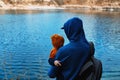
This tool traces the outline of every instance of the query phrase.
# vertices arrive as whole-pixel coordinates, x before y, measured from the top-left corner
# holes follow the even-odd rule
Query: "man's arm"
[[[59,71],[60,67],[54,66],[52,66],[48,73],[48,76],[51,78],[55,78],[59,73]]]

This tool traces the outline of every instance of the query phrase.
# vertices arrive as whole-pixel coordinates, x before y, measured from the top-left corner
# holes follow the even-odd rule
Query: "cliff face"
[[[102,4],[107,5],[115,4],[120,6],[120,0],[0,0],[6,3],[40,3],[53,1],[57,2],[59,4],[77,4],[88,5],[86,4],[90,5],[88,4],[97,5],[104,5]]]
[[[115,6],[120,6],[120,0],[63,0],[64,2],[64,4],[74,4],[87,5],[96,5],[101,6],[105,5],[108,6],[112,6],[117,5]]]
[[[46,5],[51,4],[49,5],[53,4],[51,5],[57,5],[55,4],[60,5],[81,5],[90,6],[91,8],[95,6],[105,7],[103,6],[108,7],[112,7],[119,8],[120,10],[120,0],[0,0],[0,7],[3,6],[3,2],[5,5],[10,4],[16,6],[16,4],[20,4],[24,5],[31,4],[46,4],[44,5],[48,4]]]

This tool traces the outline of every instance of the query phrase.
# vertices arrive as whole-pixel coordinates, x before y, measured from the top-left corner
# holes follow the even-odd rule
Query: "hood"
[[[82,39],[80,38],[85,38],[83,27],[83,23],[82,20],[76,17],[69,19],[65,24],[64,22],[64,26],[61,28],[64,29],[65,33],[67,37],[70,41],[76,41]]]

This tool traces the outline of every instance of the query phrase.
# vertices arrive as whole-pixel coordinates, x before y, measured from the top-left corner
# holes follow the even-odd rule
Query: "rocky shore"
[[[43,5],[39,4],[5,4],[4,2],[0,1],[0,9],[9,10],[19,9],[28,10],[44,9],[80,9],[81,8],[93,10],[99,10],[114,11],[120,11],[120,4],[119,6],[117,2],[115,6],[115,4],[113,5],[107,5],[109,4],[105,5],[101,5],[103,6],[99,5],[88,5],[84,4],[86,5],[81,4],[83,5],[77,4],[68,4],[60,5],[50,4],[52,5],[46,4],[41,4]]]

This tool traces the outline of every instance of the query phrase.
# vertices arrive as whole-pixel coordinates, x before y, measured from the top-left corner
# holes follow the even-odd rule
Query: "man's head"
[[[82,20],[76,17],[75,17],[73,18],[72,18],[67,21],[66,21],[64,25],[61,29],[64,29],[65,33],[66,33],[67,37],[71,42],[71,40],[75,41],[79,39],[80,39],[80,38],[82,35],[82,33],[84,37],[83,24]]]

